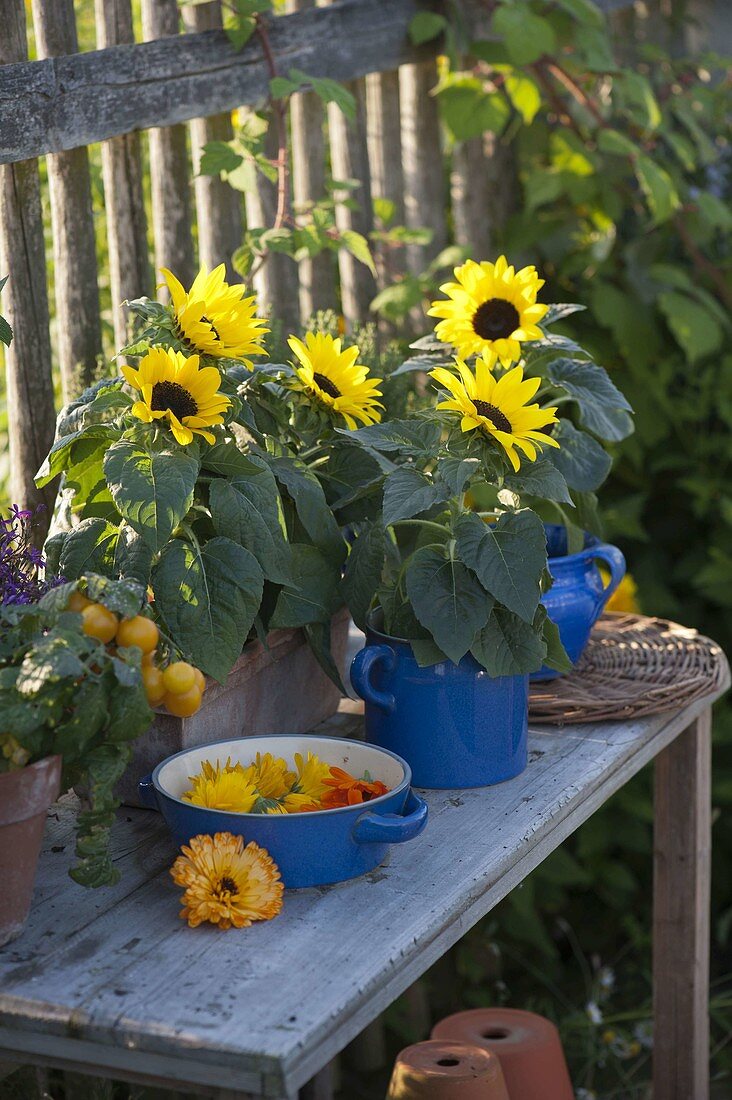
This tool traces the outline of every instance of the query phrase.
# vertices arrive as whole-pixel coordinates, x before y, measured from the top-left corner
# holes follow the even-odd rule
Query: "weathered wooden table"
[[[79,888],[66,876],[73,848],[71,807],[59,804],[50,817],[30,922],[21,938],[0,951],[0,1060],[46,1064],[145,1083],[190,1088],[204,1096],[289,1098],[323,1066],[633,775],[655,758],[654,946],[655,1100],[705,1100],[708,1094],[708,983],[710,843],[710,698],[675,712],[626,723],[531,729],[529,767],[520,777],[493,788],[429,793],[431,820],[419,840],[395,848],[388,862],[367,877],[334,887],[288,892],[281,917],[245,930],[189,929],[178,917],[178,890],[167,873],[174,853],[158,814],[143,810],[122,810],[115,838],[115,857],[122,876],[117,886],[94,892]],[[320,728],[337,735],[352,735],[361,719],[343,712]]]

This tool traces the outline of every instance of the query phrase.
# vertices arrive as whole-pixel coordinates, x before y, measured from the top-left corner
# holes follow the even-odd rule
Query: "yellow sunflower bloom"
[[[183,799],[194,805],[231,812],[246,813],[251,812],[259,798],[259,793],[248,774],[240,767],[227,767],[220,769],[217,764],[216,769],[203,769],[199,775],[190,778],[192,785],[191,789],[183,794]]]
[[[193,928],[208,920],[223,929],[248,927],[253,921],[270,919],[280,913],[283,902],[283,887],[278,869],[266,850],[251,841],[245,848],[242,837],[226,833],[218,833],[213,836],[201,835],[192,838],[189,844],[183,847],[171,870],[171,876],[177,885],[185,887],[180,915]]]
[[[521,357],[521,342],[540,339],[543,334],[537,325],[549,308],[535,300],[544,283],[532,265],[516,271],[502,255],[495,263],[469,260],[454,270],[456,281],[442,285],[440,289],[449,299],[433,301],[427,315],[443,318],[436,326],[435,334],[439,340],[454,345],[460,358],[489,353],[488,363],[492,366],[498,358],[505,367]]]
[[[197,434],[213,444],[216,438],[207,428],[223,423],[223,415],[231,403],[228,397],[218,392],[221,376],[215,367],[199,367],[199,355],[186,356],[171,349],[157,347],[152,349],[141,359],[138,368],[123,366],[121,370],[127,382],[140,393],[141,398],[134,403],[131,412],[142,421],[148,423],[158,420],[167,420],[177,442],[187,446]]]
[[[383,405],[377,400],[382,394],[378,387],[382,380],[369,376],[367,367],[357,363],[359,348],[355,346],[342,349],[341,340],[328,334],[308,332],[304,343],[292,335],[288,340],[288,344],[300,363],[295,369],[298,381],[296,387],[315,396],[321,403],[344,418],[348,429],[355,429],[358,421],[366,425],[380,422]]]
[[[542,408],[537,404],[528,404],[540,386],[540,378],[523,379],[523,368],[517,367],[506,372],[498,379],[492,374],[490,358],[477,359],[475,375],[460,359],[456,359],[459,377],[444,368],[436,368],[429,374],[450,393],[450,398],[437,404],[437,409],[449,410],[462,414],[461,428],[464,433],[481,427],[502,446],[515,472],[520,469],[520,461],[515,449],[522,451],[530,461],[534,461],[543,446],[560,446],[553,438],[540,430],[557,421],[556,407]]]
[[[256,317],[256,296],[246,296],[245,287],[241,284],[231,286],[225,280],[225,265],[222,263],[210,273],[202,266],[188,293],[172,272],[167,269],[161,269],[170,293],[179,336],[196,352],[215,357],[224,357],[242,360],[249,369],[253,366],[247,356],[264,354],[261,343],[268,330],[264,320]]]

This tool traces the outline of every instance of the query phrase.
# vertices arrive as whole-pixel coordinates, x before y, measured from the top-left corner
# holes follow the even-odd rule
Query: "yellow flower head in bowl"
[[[225,265],[221,264],[210,273],[202,266],[188,293],[172,272],[167,269],[161,269],[170,293],[179,336],[196,352],[218,358],[223,357],[241,360],[251,369],[248,356],[264,354],[261,343],[268,330],[263,319],[256,317],[256,296],[246,296],[245,287],[241,284],[231,286],[225,280]]]
[[[268,853],[252,841],[245,848],[242,837],[225,832],[194,837],[182,849],[170,872],[176,884],[185,887],[180,915],[193,928],[208,920],[223,929],[248,927],[253,921],[270,919],[280,912],[283,902],[283,888],[278,869]]]
[[[378,387],[382,379],[370,377],[366,366],[358,364],[359,348],[354,346],[343,349],[340,338],[335,338],[328,334],[307,332],[304,342],[293,336],[289,337],[288,344],[301,364],[294,369],[298,380],[294,387],[309,393],[329,409],[343,417],[349,430],[357,428],[357,420],[366,425],[376,423],[380,420],[383,406],[377,399],[382,395]]]
[[[454,346],[462,359],[483,353],[492,366],[498,358],[505,367],[521,357],[521,342],[540,339],[543,335],[538,325],[549,307],[536,301],[538,292],[544,284],[533,265],[516,271],[502,255],[495,263],[469,260],[454,270],[456,282],[446,283],[439,288],[449,298],[433,302],[427,314],[443,319],[434,328],[437,338]]]
[[[559,447],[558,442],[541,430],[556,421],[556,407],[542,408],[537,404],[528,404],[540,385],[540,378],[524,379],[521,366],[508,371],[498,379],[492,374],[489,363],[485,358],[477,359],[475,376],[460,359],[456,359],[459,376],[443,368],[436,368],[430,374],[450,395],[448,399],[438,403],[436,408],[462,413],[461,428],[463,432],[481,429],[498,442],[504,450],[515,472],[520,469],[520,458],[515,451],[520,450],[530,461],[534,461],[543,446]]]
[[[223,415],[230,405],[230,399],[217,391],[222,378],[216,367],[199,367],[199,356],[193,355],[187,357],[182,353],[166,348],[157,347],[151,349],[140,361],[137,369],[127,366],[121,368],[126,381],[141,394],[132,407],[132,413],[143,422],[150,423],[157,420],[167,421],[177,442],[187,446],[197,434],[213,444],[215,435],[205,429],[223,423]]]
[[[183,799],[194,805],[231,812],[247,813],[251,812],[259,798],[259,792],[253,782],[250,774],[239,765],[231,766],[228,760],[223,768],[217,763],[215,768],[206,762],[200,774],[190,778],[193,787],[182,795]]]

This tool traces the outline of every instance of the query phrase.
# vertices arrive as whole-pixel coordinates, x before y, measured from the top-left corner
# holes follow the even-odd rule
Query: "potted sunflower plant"
[[[565,631],[550,613],[553,560],[548,559],[546,518],[560,518],[567,538],[585,540],[581,524],[596,521],[595,493],[611,465],[602,442],[623,438],[632,426],[627,403],[605,373],[570,338],[549,333],[548,325],[580,307],[544,305],[536,300],[543,283],[532,266],[517,272],[502,258],[494,264],[468,262],[455,271],[456,281],[441,288],[449,297],[434,304],[430,313],[441,318],[434,336],[418,341],[417,354],[399,369],[427,371],[439,394],[436,403],[409,419],[376,424],[346,433],[370,453],[389,463],[377,492],[379,515],[360,526],[344,573],[343,590],[356,622],[366,630],[366,647],[355,657],[351,682],[366,702],[367,738],[408,758],[419,786],[456,787],[488,784],[513,776],[525,766],[529,674],[568,672],[572,664],[563,645]],[[606,549],[591,545],[591,561],[603,558]],[[605,555],[611,567],[619,566],[612,553]]]
[[[338,584],[347,549],[340,509],[359,495],[342,476],[347,463],[330,459],[327,442],[337,427],[370,423],[379,416],[377,383],[358,362],[358,348],[345,348],[334,337],[310,333],[303,342],[292,336],[293,364],[264,363],[266,326],[242,285],[228,286],[222,265],[209,274],[204,268],[187,292],[171,272],[163,272],[172,297],[169,306],[143,299],[130,303],[138,328],[135,341],[124,348],[121,377],[101,382],[60,414],[56,442],[37,478],[39,485],[64,474],[55,525],[45,548],[52,567],[70,579],[91,568],[106,575],[133,580],[150,590],[152,612],[166,642],[167,661],[201,670],[206,677],[205,703],[195,685],[186,696],[191,708],[158,713],[150,736],[137,742],[133,766],[124,785],[125,798],[136,802],[136,780],[163,756],[217,737],[223,725],[240,735],[310,728],[336,709],[341,691],[340,671],[349,623]],[[366,455],[358,477],[376,479],[380,465]],[[354,442],[337,436],[338,453],[363,454]],[[159,684],[148,694],[152,705],[160,703]]]

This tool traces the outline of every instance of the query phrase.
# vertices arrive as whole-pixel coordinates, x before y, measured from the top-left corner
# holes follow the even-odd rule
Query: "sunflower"
[[[223,929],[247,927],[254,921],[271,919],[280,912],[283,902],[283,887],[278,869],[268,853],[252,841],[244,848],[242,837],[225,833],[195,836],[183,847],[170,872],[176,884],[185,887],[180,915],[193,928],[207,920]]]
[[[523,379],[523,370],[520,366],[506,372],[497,380],[492,373],[490,360],[484,357],[477,360],[475,376],[460,359],[455,359],[460,378],[443,368],[435,368],[429,375],[448,390],[450,398],[437,404],[436,408],[462,413],[461,428],[464,433],[481,427],[503,447],[515,472],[519,470],[520,460],[516,452],[516,447],[533,462],[544,445],[555,447],[560,446],[552,437],[539,430],[557,421],[556,407],[542,408],[537,404],[527,405],[540,386],[540,378]]]
[[[294,387],[313,395],[324,405],[342,416],[349,429],[356,429],[357,420],[366,425],[378,422],[384,406],[376,399],[382,395],[378,387],[382,379],[369,377],[367,366],[357,363],[360,348],[353,346],[342,350],[340,338],[335,338],[328,334],[307,332],[304,343],[292,335],[288,340],[289,346],[301,364],[294,369],[298,380]]]
[[[259,793],[248,775],[240,765],[232,766],[227,762],[223,769],[217,764],[215,768],[206,762],[200,774],[190,778],[193,787],[182,795],[183,799],[195,805],[231,812],[247,813],[252,811],[259,797]]]
[[[256,296],[246,297],[244,285],[230,286],[225,280],[225,266],[223,262],[209,274],[204,264],[187,293],[172,271],[160,269],[170,292],[179,337],[195,352],[215,357],[225,357],[241,360],[250,370],[252,366],[247,356],[264,354],[261,343],[268,330],[263,319],[256,317]]]
[[[154,347],[142,358],[137,369],[127,366],[121,368],[126,381],[141,394],[141,399],[134,403],[131,411],[137,418],[146,423],[166,419],[178,444],[188,445],[195,435],[200,435],[210,443],[215,443],[215,436],[205,428],[223,423],[223,414],[230,405],[230,398],[217,392],[221,379],[219,371],[213,367],[199,367],[199,355],[188,356],[168,348]]]
[[[543,335],[537,324],[548,311],[548,306],[536,302],[537,293],[544,284],[532,265],[516,272],[503,255],[494,263],[469,260],[453,271],[457,282],[446,283],[439,288],[449,299],[434,301],[427,315],[443,318],[436,326],[435,335],[442,341],[454,345],[459,356],[464,359],[472,355],[489,352],[492,366],[497,357],[505,367],[521,357],[521,342],[540,339]]]

